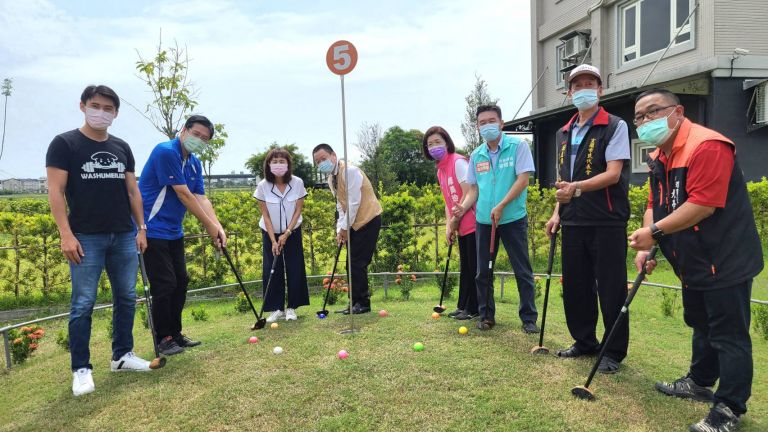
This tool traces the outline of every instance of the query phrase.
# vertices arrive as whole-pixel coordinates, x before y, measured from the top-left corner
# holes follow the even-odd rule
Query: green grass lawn
[[[706,414],[707,405],[665,397],[652,389],[655,379],[673,380],[687,371],[690,347],[690,330],[683,324],[681,310],[672,318],[662,316],[660,289],[643,287],[633,303],[630,352],[618,376],[597,376],[592,386],[599,400],[591,402],[574,399],[569,389],[584,382],[593,359],[566,360],[529,354],[539,337],[523,334],[517,316],[517,299],[510,283],[504,298],[497,306],[497,328],[483,333],[471,326],[467,336],[456,333],[461,324],[446,317],[436,320],[429,318],[439,290],[434,285],[417,287],[410,302],[384,298],[381,289],[373,297],[374,309],[388,309],[390,317],[368,314],[354,318],[357,335],[339,334],[350,326],[349,318],[334,314],[324,321],[314,317],[321,300],[313,296],[313,306],[300,308],[298,322],[281,322],[278,329],[249,330],[254,316],[235,312],[233,301],[194,302],[192,308],[204,304],[210,316],[208,321],[194,321],[185,310],[185,333],[203,341],[203,345],[171,358],[163,369],[143,374],[116,374],[108,372],[110,345],[106,331],[108,313],[96,316],[91,344],[96,392],[79,398],[72,397],[68,354],[54,343],[56,333],[67,326],[64,320],[45,324],[47,335],[31,360],[0,375],[0,430],[386,430],[635,431],[680,431]],[[743,431],[768,430],[768,342],[753,333],[755,371],[753,393],[743,424]],[[552,350],[570,345],[564,321],[559,283],[554,282],[545,343]],[[136,319],[136,352],[147,358],[152,357],[150,335]],[[350,358],[343,361],[334,356],[340,348],[350,351]],[[416,353],[410,348],[414,342],[423,342],[426,350]],[[286,349],[282,356],[270,353],[274,345]],[[256,334],[262,341],[252,346],[245,341]]]

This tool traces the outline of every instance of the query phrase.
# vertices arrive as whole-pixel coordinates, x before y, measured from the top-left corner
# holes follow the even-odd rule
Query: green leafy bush
[[[204,306],[205,305],[200,305],[200,306],[196,308],[192,308],[190,312],[192,316],[195,321],[207,321],[209,317],[209,315],[206,310]]]

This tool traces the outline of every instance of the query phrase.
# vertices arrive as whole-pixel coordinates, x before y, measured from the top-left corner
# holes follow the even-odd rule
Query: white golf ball
[[[283,353],[283,348],[279,346],[277,346],[273,348],[273,354],[274,354],[278,355]]]

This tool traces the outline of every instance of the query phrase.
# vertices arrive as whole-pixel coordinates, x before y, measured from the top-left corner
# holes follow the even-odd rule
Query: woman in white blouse
[[[289,320],[297,320],[296,308],[310,304],[304,260],[301,230],[303,200],[307,194],[302,179],[291,174],[292,162],[289,152],[278,147],[267,154],[263,167],[264,177],[257,186],[254,196],[258,201],[262,216],[258,222],[262,231],[263,247],[263,273],[262,278],[264,294],[264,311],[272,312],[266,322],[274,322],[282,318]],[[274,258],[278,260],[270,287],[266,289]],[[287,308],[285,308],[285,277],[287,273]]]

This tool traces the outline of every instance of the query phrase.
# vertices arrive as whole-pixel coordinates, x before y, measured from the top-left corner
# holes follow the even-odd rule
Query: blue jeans
[[[490,320],[495,321],[495,302],[493,298],[493,274],[488,264],[491,259],[495,261],[499,248],[499,238],[503,244],[514,272],[517,284],[520,301],[519,308],[519,317],[523,323],[531,322],[536,324],[537,318],[537,312],[535,304],[535,292],[533,275],[528,253],[527,224],[527,216],[517,220],[497,226],[494,252],[492,259],[490,255],[491,225],[476,223],[477,265],[476,281],[478,309],[481,320]]]
[[[82,247],[84,254],[80,264],[70,264],[72,284],[71,307],[69,323],[69,339],[72,371],[85,367],[91,369],[89,345],[92,323],[92,314],[97,295],[98,283],[102,272],[105,268],[110,281],[113,300],[113,320],[112,359],[116,360],[133,349],[133,332],[136,298],[135,286],[137,275],[138,257],[134,232],[122,233],[74,234]]]

